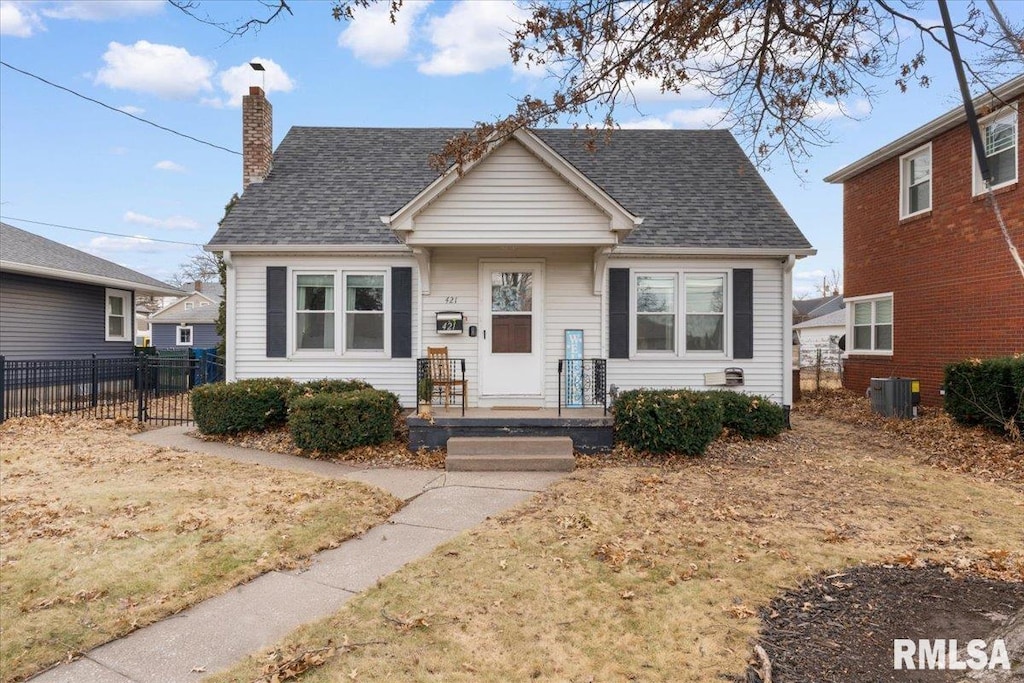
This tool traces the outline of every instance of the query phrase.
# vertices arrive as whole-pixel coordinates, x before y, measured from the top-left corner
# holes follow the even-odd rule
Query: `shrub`
[[[336,379],[320,379],[293,385],[286,396],[289,407],[297,398],[323,394],[343,394],[373,388],[369,383],[359,379],[340,380]]]
[[[983,425],[1009,435],[1019,434],[1024,418],[1021,402],[1024,391],[1024,355],[983,360],[971,359],[948,365],[945,370],[945,410],[958,422],[968,425]]]
[[[615,401],[613,409],[615,434],[618,441],[638,450],[654,453],[680,453],[690,455],[701,455],[722,430],[722,407],[720,402],[712,399],[702,393],[685,390],[641,390],[622,391]]]
[[[288,420],[289,430],[296,445],[302,449],[324,452],[338,452],[358,446],[382,444],[394,438],[395,418],[400,409],[398,397],[394,393],[370,388],[344,393],[327,393],[298,397],[291,403]]]
[[[723,426],[748,440],[757,437],[776,437],[785,429],[785,415],[782,407],[767,397],[730,391],[721,390],[707,392],[708,396],[721,404],[723,413]]]
[[[242,380],[230,383],[212,383],[198,387],[192,391],[192,412],[197,427],[203,434],[228,434],[246,431],[260,431],[285,424],[287,416],[286,394],[294,384],[291,380],[283,378],[262,378]]]

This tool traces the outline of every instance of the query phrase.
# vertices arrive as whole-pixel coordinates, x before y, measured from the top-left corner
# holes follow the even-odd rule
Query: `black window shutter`
[[[629,304],[630,298],[630,277],[628,268],[609,268],[609,358],[629,358],[629,342],[630,316]]]
[[[287,267],[266,267],[266,357],[287,357]]]
[[[391,272],[391,358],[412,358],[412,267],[392,267]]]
[[[748,359],[753,358],[753,269],[733,269],[733,357],[737,359]]]

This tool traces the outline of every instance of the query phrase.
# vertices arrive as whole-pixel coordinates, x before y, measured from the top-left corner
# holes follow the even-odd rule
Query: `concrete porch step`
[[[571,437],[519,437],[502,436],[498,437],[450,437],[447,444],[446,471],[570,471],[574,470],[573,443]]]

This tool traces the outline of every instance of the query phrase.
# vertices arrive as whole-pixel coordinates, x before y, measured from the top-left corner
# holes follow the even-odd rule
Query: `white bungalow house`
[[[572,130],[525,130],[494,144],[479,162],[438,175],[427,161],[456,130],[293,127],[272,153],[270,105],[260,88],[251,88],[243,103],[244,192],[206,248],[223,253],[227,266],[227,373],[229,380],[265,376],[359,378],[398,394],[406,407],[416,403],[417,361],[429,347],[446,347],[451,358],[465,360],[469,407],[551,408],[572,403],[557,373],[562,358],[599,360],[604,390],[644,387],[715,387],[729,385],[789,405],[791,398],[791,272],[796,259],[815,252],[727,130],[620,130],[588,151],[586,133]]]

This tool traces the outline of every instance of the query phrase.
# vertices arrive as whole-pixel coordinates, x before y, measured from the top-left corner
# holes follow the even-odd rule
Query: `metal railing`
[[[458,398],[461,409],[461,415],[465,416],[467,390],[468,386],[466,378],[466,362],[464,358],[417,358],[417,402],[450,406],[453,399]]]
[[[589,359],[558,359],[558,415],[561,416],[563,406],[568,408],[601,407],[607,416],[608,395],[607,388],[607,360],[600,358]]]
[[[126,417],[141,421],[191,422],[190,390],[198,385],[224,380],[224,362],[211,350],[197,349],[115,358],[97,358],[41,360],[9,360],[0,355],[0,422],[13,417],[28,417],[44,414],[84,412],[98,418]]]

